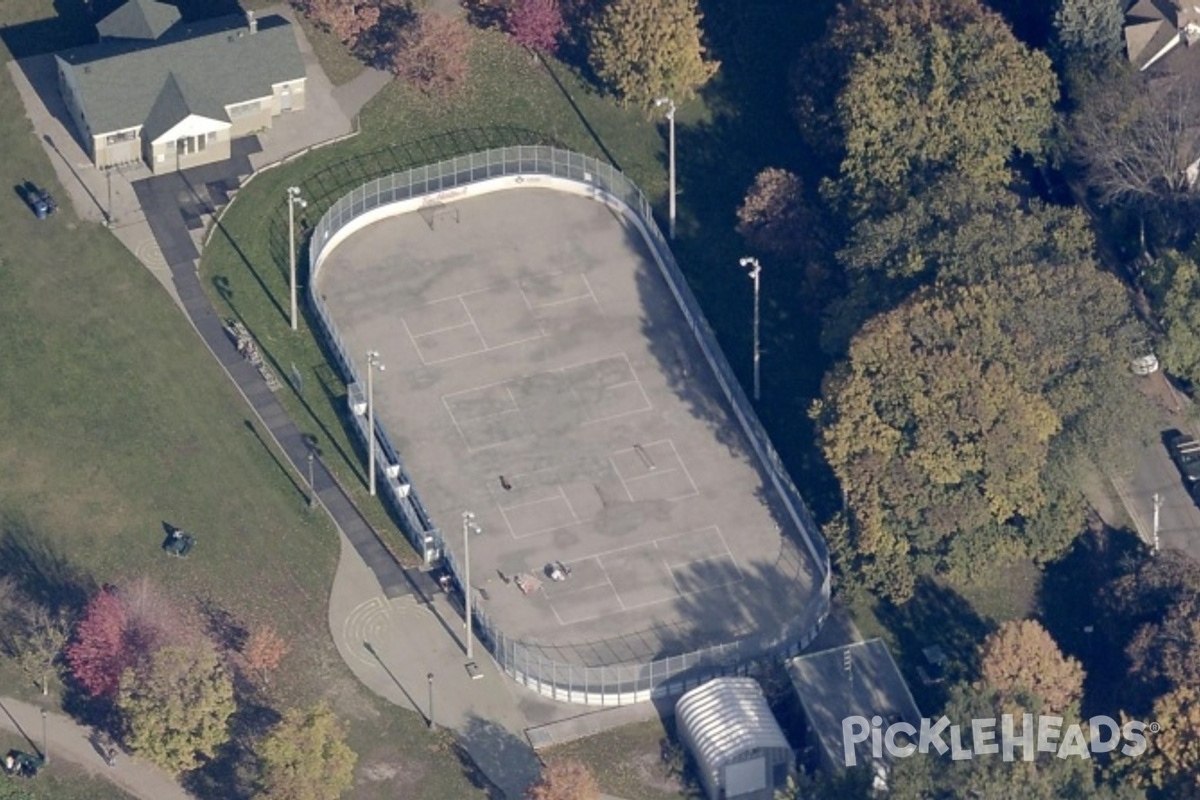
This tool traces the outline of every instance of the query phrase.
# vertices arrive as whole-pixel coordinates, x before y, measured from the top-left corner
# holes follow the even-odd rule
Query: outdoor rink
[[[415,490],[461,566],[463,560],[462,511],[472,510],[482,531],[470,539],[471,577],[485,615],[508,636],[553,652],[556,659],[590,666],[635,662],[688,652],[755,632],[778,633],[814,615],[821,591],[819,572],[794,530],[786,543],[780,532],[789,523],[638,230],[601,203],[545,189],[520,189],[458,200],[429,224],[428,213],[409,213],[372,224],[329,252],[316,285],[342,338],[361,365],[367,350],[378,350],[387,369],[374,375],[376,414],[404,461]],[[557,561],[571,569],[566,581],[551,581],[544,568]]]

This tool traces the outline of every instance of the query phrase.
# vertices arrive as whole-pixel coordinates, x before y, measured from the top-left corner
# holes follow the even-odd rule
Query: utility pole
[[[760,396],[760,346],[759,341],[760,319],[760,276],[762,268],[757,258],[751,257],[744,257],[739,260],[739,264],[743,267],[750,267],[749,275],[753,282],[753,294],[754,298],[753,309],[753,400],[758,403]]]
[[[1160,511],[1162,500],[1160,493],[1153,494],[1153,545],[1155,554],[1159,553],[1160,545],[1159,537],[1160,525]]]
[[[676,193],[675,124],[676,104],[672,99],[665,97],[655,99],[655,107],[667,106],[666,116],[669,128],[669,235],[671,240],[675,239],[676,221]]]
[[[308,475],[309,485],[310,489],[309,494],[309,511],[315,510],[316,505],[316,495],[314,481],[314,455],[310,445],[307,453]]]
[[[434,693],[433,689],[434,683],[434,672],[427,673],[428,693],[428,726],[430,730],[434,730],[436,726],[434,719]]]

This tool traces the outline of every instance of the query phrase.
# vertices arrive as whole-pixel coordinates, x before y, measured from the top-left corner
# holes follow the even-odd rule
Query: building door
[[[293,108],[293,103],[291,90],[291,86],[285,86],[281,91],[281,107],[282,111],[291,111]]]

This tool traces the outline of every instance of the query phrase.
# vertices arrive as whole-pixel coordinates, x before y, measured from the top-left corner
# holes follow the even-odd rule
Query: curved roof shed
[[[676,719],[681,738],[694,756],[700,777],[710,800],[772,800],[775,790],[783,787],[794,766],[794,753],[769,707],[759,684],[753,678],[729,677],[712,680],[684,694],[676,704]]]

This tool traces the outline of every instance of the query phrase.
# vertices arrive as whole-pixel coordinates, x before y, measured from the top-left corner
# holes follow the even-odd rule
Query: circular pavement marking
[[[165,258],[160,248],[155,240],[153,238],[141,241],[135,248],[135,255],[142,263],[151,268],[167,266]]]
[[[367,665],[378,666],[378,663],[372,654],[365,649],[365,644],[379,641],[390,620],[388,602],[383,598],[377,596],[361,603],[352,610],[343,622],[343,640],[348,650],[360,661]]]

